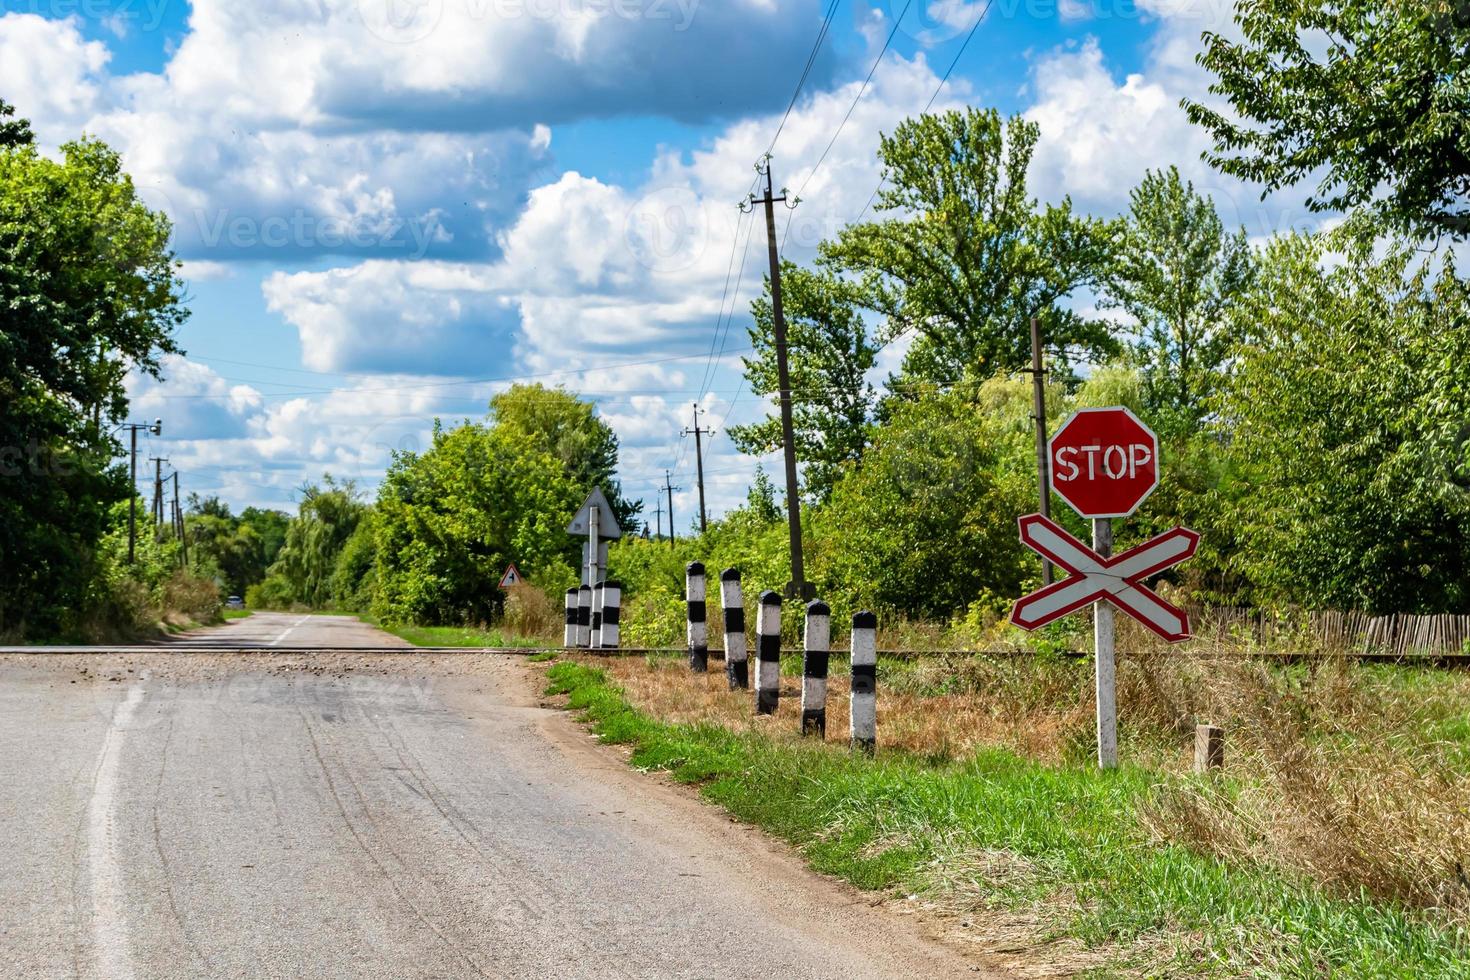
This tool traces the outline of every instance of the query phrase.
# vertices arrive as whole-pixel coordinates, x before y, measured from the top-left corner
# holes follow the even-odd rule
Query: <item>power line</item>
[[[780,137],[814,65],[821,47],[825,40],[840,0],[832,0],[826,12],[823,23],[776,132],[766,152],[771,153]]]
[[[800,195],[827,157],[848,122],[858,103],[865,94],[877,69],[895,37],[908,10],[912,4],[912,0],[906,0],[905,6],[896,19],[892,29],[853,101],[816,164],[803,182],[795,196],[799,199]]]
[[[965,38],[921,113],[921,115],[927,113],[934,103],[988,14],[994,0],[988,0]],[[853,223],[861,221],[871,207],[885,181],[882,177]]]

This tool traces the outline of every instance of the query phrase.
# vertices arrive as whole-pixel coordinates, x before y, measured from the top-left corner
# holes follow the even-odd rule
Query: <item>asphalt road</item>
[[[0,842],[0,971],[7,977],[746,977],[975,976],[986,972],[856,892],[810,874],[784,849],[656,777],[630,771],[615,751],[595,744],[567,715],[536,704],[536,666],[498,655],[317,655],[263,650],[259,654],[0,655]],[[326,636],[343,627],[333,621],[281,623],[263,616],[253,624],[262,644],[284,635]]]
[[[201,629],[175,634],[158,641],[156,645],[167,647],[230,649],[313,648],[324,649],[392,647],[411,648],[410,644],[395,636],[370,626],[351,616],[306,615],[270,612],[253,612],[250,616],[228,622],[222,626]]]

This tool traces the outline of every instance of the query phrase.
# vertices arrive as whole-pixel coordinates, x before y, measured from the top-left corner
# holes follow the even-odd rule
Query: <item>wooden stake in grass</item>
[[[814,734],[825,740],[827,684],[830,654],[830,607],[819,599],[807,604],[805,620],[802,698],[802,731],[804,735]]]
[[[579,589],[570,587],[566,590],[565,603],[565,616],[564,647],[569,649],[577,646],[578,606],[578,599]]]
[[[761,593],[757,627],[758,645],[756,708],[758,714],[775,714],[779,701],[782,596],[772,590]]]
[[[578,591],[578,625],[577,646],[584,648],[590,648],[590,618],[592,598],[592,590],[590,585],[583,584]]]
[[[869,611],[861,611],[852,616],[851,647],[850,743],[852,750],[874,755],[876,744],[876,615]]]
[[[686,570],[687,630],[689,665],[692,672],[703,673],[708,672],[708,646],[705,568],[701,562],[688,563]]]
[[[1223,729],[1214,725],[1200,724],[1196,728],[1194,768],[1196,772],[1202,772],[1223,767],[1225,752]]]
[[[606,649],[618,649],[620,641],[620,623],[621,583],[615,580],[604,582],[600,645]]]
[[[723,613],[724,641],[726,672],[730,690],[749,689],[748,656],[740,572],[733,567],[721,572],[721,597]]]

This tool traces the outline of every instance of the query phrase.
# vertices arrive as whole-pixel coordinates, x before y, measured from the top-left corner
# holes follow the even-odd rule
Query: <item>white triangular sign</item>
[[[524,579],[516,566],[512,563],[507,568],[499,583],[499,587],[503,589],[518,586],[524,584]]]
[[[567,529],[568,533],[581,536],[588,535],[588,525],[591,509],[596,506],[599,512],[598,537],[603,540],[618,539],[623,535],[606,497],[599,488],[594,487],[587,499],[577,512]]]

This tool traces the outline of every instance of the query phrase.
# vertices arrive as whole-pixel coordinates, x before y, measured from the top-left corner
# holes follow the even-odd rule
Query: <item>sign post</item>
[[[1021,541],[1070,575],[1016,602],[1010,622],[1031,631],[1094,604],[1098,763],[1102,769],[1117,766],[1115,606],[1171,643],[1189,638],[1188,615],[1144,586],[1144,580],[1194,555],[1200,537],[1194,531],[1179,527],[1114,557],[1112,518],[1130,516],[1159,483],[1158,437],[1125,407],[1078,410],[1060,427],[1047,445],[1052,490],[1092,524],[1092,544],[1090,548],[1044,515],[1036,514],[1020,518]]]
[[[586,535],[582,573],[582,595],[586,597],[589,607],[585,613],[579,608],[579,646],[596,647],[601,638],[591,630],[594,619],[600,625],[603,613],[602,607],[592,608],[592,596],[606,597],[605,582],[608,548],[607,542],[621,537],[622,532],[607,500],[600,488],[594,487],[567,527],[568,533],[577,536]]]

